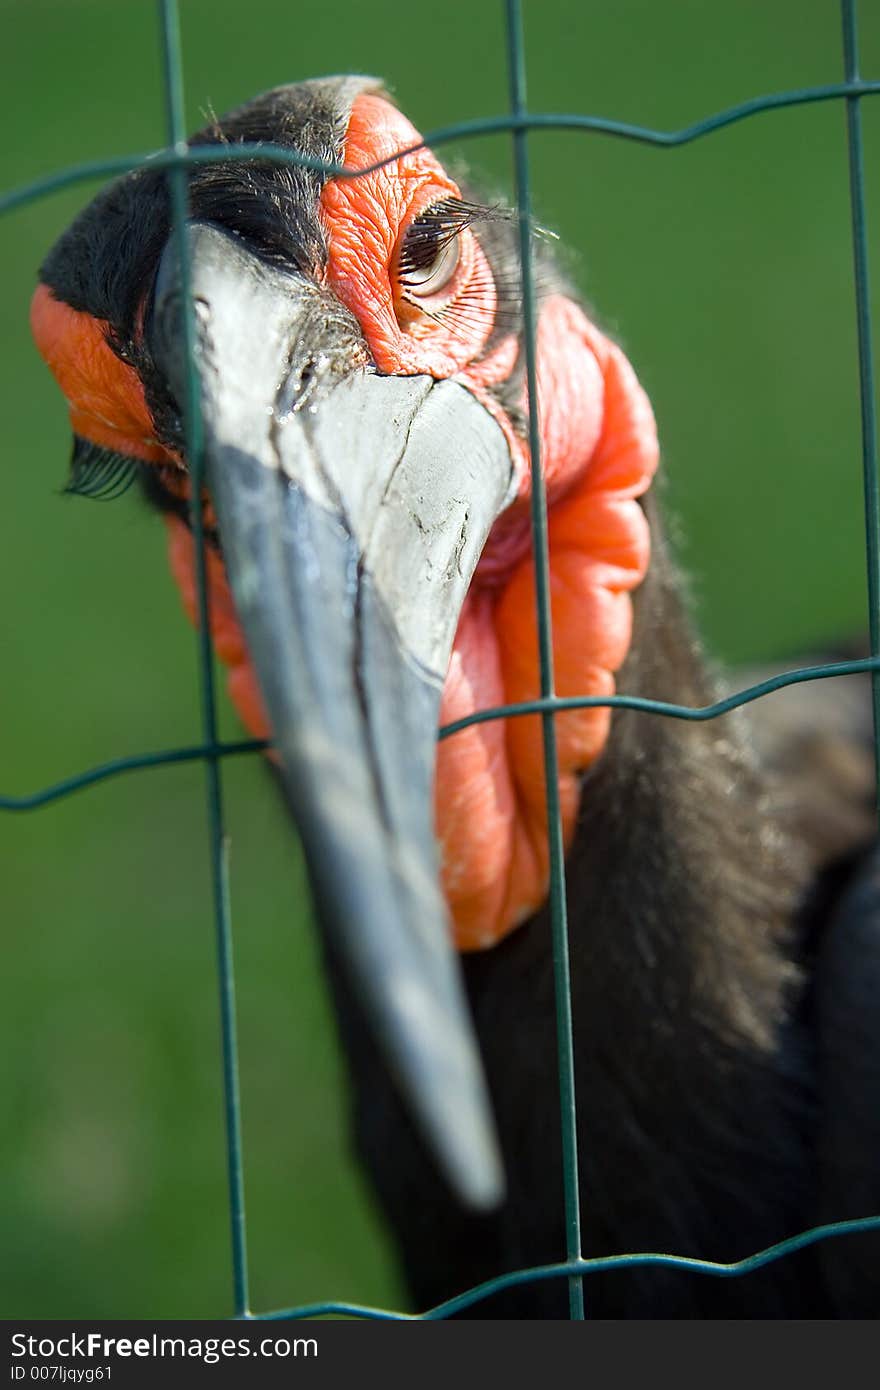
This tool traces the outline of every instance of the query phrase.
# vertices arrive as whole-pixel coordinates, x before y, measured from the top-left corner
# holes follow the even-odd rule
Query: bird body
[[[860,1147],[850,1128],[851,1158],[863,1172],[861,1203],[850,1201],[846,1183],[823,1185],[820,1160],[824,1104],[818,1075],[806,863],[772,817],[739,720],[693,726],[623,710],[615,713],[605,754],[585,783],[578,828],[566,862],[584,1253],[667,1252],[726,1262],[740,1259],[828,1218],[868,1213],[872,1147]],[[359,1147],[396,1232],[403,1233],[405,1267],[419,1307],[429,1307],[503,1271],[557,1262],[565,1248],[558,1088],[554,1071],[555,1023],[549,911],[547,906],[497,947],[463,960],[469,995],[500,1129],[510,1195],[500,1212],[478,1217],[452,1204],[439,1180],[426,1181],[431,1164],[362,1028],[354,1029],[345,1050],[354,1068]],[[652,1267],[593,1274],[584,1282],[588,1312],[595,1317],[810,1317],[843,1314],[823,1266],[839,1252],[833,1245],[811,1249],[743,1278],[724,1280]],[[703,705],[714,696],[684,623],[670,622],[679,600],[655,538],[651,570],[638,597],[632,654],[620,677],[627,691]],[[509,1291],[471,1309],[471,1316],[566,1317],[569,1297],[563,1280]],[[875,1247],[867,1237],[850,1314],[877,1310],[878,1276]],[[856,1111],[867,1123],[877,1082],[875,1070]],[[351,1025],[357,1002],[347,996],[337,1015]],[[388,1132],[397,1135],[393,1168],[385,1159]],[[876,947],[859,955],[869,973],[876,969]],[[870,1032],[874,1006],[863,1001],[859,1015]]]
[[[504,1271],[560,1260],[564,1243],[542,730],[535,716],[472,725],[434,747],[436,726],[539,693],[522,327],[513,222],[460,188],[374,81],[344,77],[276,89],[199,133],[195,146],[265,142],[362,173],[351,179],[259,158],[219,160],[190,170],[189,250],[206,446],[206,513],[212,634],[237,710],[254,733],[273,736],[281,781],[305,844],[342,1041],[350,1064],[356,1142],[396,1236],[413,1298],[424,1308]],[[880,1031],[874,1006],[880,963],[871,818],[858,804],[837,839],[787,819],[773,779],[759,771],[744,718],[690,724],[604,707],[558,714],[559,794],[566,845],[584,1254],[665,1251],[717,1261],[734,1261],[820,1221],[880,1209]],[[537,342],[540,433],[548,499],[554,657],[558,694],[609,696],[616,690],[697,706],[714,698],[649,488],[659,457],[652,411],[624,354],[594,325],[548,260],[543,266]],[[171,567],[192,616],[197,607],[183,400],[182,288],[162,172],[144,167],[99,195],[47,257],[33,307],[34,336],[69,399],[75,439],[73,490],[88,491],[129,464],[169,524]],[[594,1275],[585,1290],[594,1316],[837,1316],[876,1312],[880,1297],[877,1237],[859,1236],[815,1247],[736,1280],[650,1267]],[[474,1311],[497,1316],[565,1316],[566,1288],[559,1278],[509,1291]]]

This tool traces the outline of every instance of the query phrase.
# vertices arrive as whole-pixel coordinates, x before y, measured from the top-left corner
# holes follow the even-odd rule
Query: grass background
[[[708,645],[722,659],[778,658],[865,626],[857,383],[844,109],[831,104],[768,114],[677,151],[652,150],[593,135],[542,133],[531,140],[539,220],[560,232],[580,286],[628,350],[655,401],[669,492]],[[203,773],[195,766],[127,775],[34,813],[0,818],[0,1095],[0,1313],[4,1316],[215,1316],[231,1309],[227,1211]],[[108,508],[60,497],[69,445],[64,406],[29,341],[26,311],[39,259],[92,191],[84,186],[26,207],[0,222],[2,293],[3,502],[0,506],[0,790],[21,794],[110,757],[194,742],[199,736],[194,641],[165,568],[162,528],[129,496]],[[399,1301],[390,1249],[346,1149],[341,1073],[316,963],[299,853],[256,759],[225,765],[241,1036],[245,1150],[253,1300],[258,1309],[327,1297]],[[839,7],[834,0],[624,0],[604,7],[575,0],[525,0],[530,102],[535,110],[580,110],[670,128],[766,91],[837,81],[843,75]],[[502,4],[459,0],[412,8],[393,0],[297,5],[287,0],[181,0],[189,125],[279,82],[335,71],[381,74],[421,129],[507,109]],[[164,141],[157,14],[149,0],[0,0],[4,52],[2,185],[8,188],[78,160],[150,150]],[[499,135],[457,150],[500,189],[510,188],[510,140]],[[880,100],[864,102],[870,228],[880,228],[877,172]],[[862,4],[863,72],[880,76],[880,8]]]

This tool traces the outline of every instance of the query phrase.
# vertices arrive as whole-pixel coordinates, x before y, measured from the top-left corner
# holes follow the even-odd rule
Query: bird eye
[[[444,200],[428,208],[415,219],[406,231],[398,256],[397,277],[401,291],[409,298],[429,298],[444,289],[451,281],[459,264],[461,251],[460,234],[463,224],[461,215],[450,200]]]

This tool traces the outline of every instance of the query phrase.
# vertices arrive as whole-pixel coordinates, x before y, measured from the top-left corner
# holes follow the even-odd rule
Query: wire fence
[[[564,857],[558,788],[555,714],[568,710],[608,705],[688,721],[708,721],[788,685],[851,674],[872,674],[875,761],[880,789],[880,512],[860,100],[880,92],[880,82],[859,76],[857,0],[841,0],[845,81],[756,98],[675,131],[662,131],[586,114],[541,114],[528,111],[521,0],[505,0],[510,109],[506,115],[457,123],[428,133],[414,149],[504,131],[512,136],[520,256],[532,474],[532,537],[535,569],[540,667],[540,699],[482,710],[439,730],[441,740],[472,724],[536,713],[542,717],[549,845],[550,887],[561,1109],[566,1248],[564,1261],[503,1274],[422,1313],[410,1314],[344,1302],[325,1302],[260,1313],[250,1308],[232,936],[221,771],[224,758],[266,749],[265,740],[221,741],[218,732],[215,675],[210,633],[202,505],[204,458],[186,237],[187,171],[194,164],[254,158],[315,169],[335,178],[356,178],[399,157],[401,150],[372,166],[357,170],[317,161],[272,144],[188,148],[184,122],[183,69],[178,0],[156,0],[162,47],[167,145],[156,152],[78,164],[0,195],[0,215],[82,181],[125,173],[144,165],[167,169],[172,225],[180,256],[188,376],[184,410],[187,453],[192,479],[192,521],[197,569],[201,744],[116,759],[22,797],[0,795],[0,811],[21,812],[36,809],[119,774],[181,762],[204,761],[213,902],[217,947],[235,1317],[270,1320],[339,1315],[385,1320],[443,1319],[513,1286],[550,1279],[567,1278],[571,1319],[585,1317],[583,1278],[600,1270],[664,1265],[718,1278],[741,1277],[814,1243],[847,1234],[880,1230],[880,1214],[817,1226],[732,1264],[653,1252],[584,1259],[582,1255]],[[682,146],[733,124],[773,110],[824,101],[843,101],[846,108],[859,377],[871,657],[786,671],[700,709],[628,695],[559,698],[554,691],[546,497],[541,463],[536,360],[536,295],[532,253],[529,131],[537,129],[580,130],[666,148]]]

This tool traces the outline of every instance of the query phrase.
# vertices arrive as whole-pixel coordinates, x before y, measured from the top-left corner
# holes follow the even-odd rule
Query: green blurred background
[[[658,412],[671,505],[707,641],[721,659],[778,658],[865,626],[857,387],[844,109],[833,103],[766,115],[677,151],[652,150],[597,136],[545,133],[532,138],[537,216],[560,233],[578,283],[631,354]],[[37,812],[0,818],[0,899],[4,938],[1,989],[0,1316],[219,1316],[232,1304],[203,771],[195,766],[126,775]],[[130,496],[108,507],[60,497],[69,445],[64,405],[29,342],[26,308],[40,257],[93,190],[82,185],[2,220],[4,498],[0,513],[2,676],[0,683],[0,791],[22,794],[110,757],[198,741],[199,729],[194,642],[166,570],[162,527]],[[257,758],[225,764],[241,1039],[244,1131],[253,1303],[259,1309],[329,1296],[381,1302],[401,1299],[382,1227],[347,1153],[341,1073],[316,963],[299,854]],[[840,10],[835,0],[626,0],[525,0],[530,102],[535,110],[580,110],[671,128],[760,93],[841,79]],[[505,110],[507,98],[502,4],[263,0],[182,0],[189,124],[282,81],[348,69],[382,75],[421,129]],[[78,160],[151,150],[164,141],[157,18],[148,0],[0,0],[4,54],[2,185],[8,188]],[[457,150],[497,188],[509,188],[510,142],[500,135]],[[870,227],[880,229],[876,172],[880,101],[864,102]],[[880,76],[880,7],[862,2],[863,72]],[[224,702],[224,730],[238,727]]]

